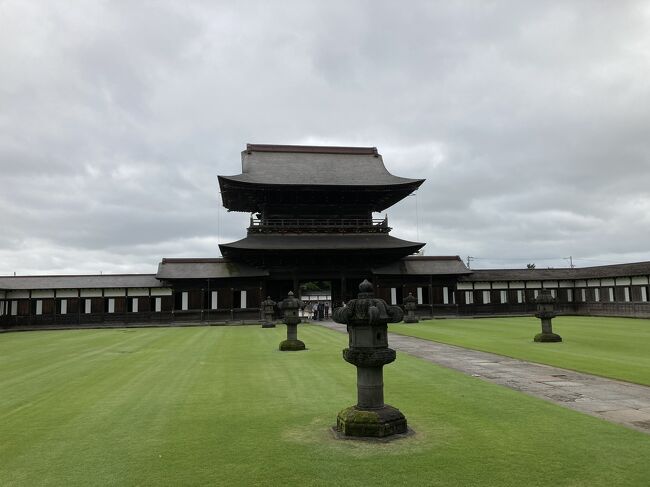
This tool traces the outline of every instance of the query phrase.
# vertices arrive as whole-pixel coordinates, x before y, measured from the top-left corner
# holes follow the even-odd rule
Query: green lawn
[[[391,325],[388,330],[397,333],[489,352],[642,384],[650,385],[650,320],[642,319],[594,317],[558,317],[553,320],[553,331],[562,336],[563,343],[534,343],[533,336],[541,331],[540,319],[532,317],[512,318],[458,319],[431,320],[409,325],[405,324]]]
[[[385,368],[386,400],[404,412],[417,435],[386,444],[334,440],[329,432],[338,411],[355,401],[355,368],[342,360],[340,351],[348,341],[345,335],[316,326],[300,326],[299,334],[310,349],[304,352],[280,352],[276,349],[286,330],[282,325],[275,329],[237,326],[116,330],[90,330],[12,333],[0,334],[0,485],[120,485],[269,485],[286,486],[329,485],[362,486],[375,485],[624,486],[647,485],[650,474],[650,436],[557,406],[399,353],[398,360]]]

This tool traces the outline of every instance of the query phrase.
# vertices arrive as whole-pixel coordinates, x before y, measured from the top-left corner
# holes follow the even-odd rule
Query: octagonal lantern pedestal
[[[267,296],[266,300],[262,301],[261,303],[262,321],[263,319],[262,328],[273,328],[276,326],[273,319],[274,317],[276,302],[271,299],[270,296]]]
[[[283,313],[283,321],[286,325],[287,329],[287,339],[280,343],[279,348],[282,351],[296,351],[305,350],[305,344],[297,338],[297,326],[301,321],[299,314],[299,309],[303,309],[304,305],[302,301],[294,297],[293,293],[291,290],[286,298],[278,304]]]
[[[384,403],[383,366],[394,361],[397,353],[388,347],[387,326],[389,322],[396,323],[402,320],[403,312],[399,307],[387,305],[383,300],[374,297],[372,284],[365,279],[359,286],[358,299],[350,300],[345,307],[335,309],[333,315],[334,321],[347,325],[349,336],[349,348],[343,349],[343,359],[357,367],[357,404],[341,411],[337,417],[337,431],[344,436],[353,437],[373,437],[380,438],[407,432],[407,420],[398,409]]]
[[[553,333],[551,320],[558,315],[555,312],[555,300],[552,295],[550,290],[544,289],[539,294],[536,300],[537,306],[537,311],[535,316],[541,320],[541,324],[542,332],[533,337],[535,342],[561,342],[562,340],[561,336],[555,333]]]
[[[404,318],[404,323],[418,323],[419,321],[415,313],[417,306],[417,299],[410,292],[404,300],[404,306],[406,311],[406,315]]]

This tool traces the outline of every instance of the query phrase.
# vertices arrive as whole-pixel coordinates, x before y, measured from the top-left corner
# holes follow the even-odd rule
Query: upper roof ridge
[[[246,153],[259,152],[301,153],[343,154],[360,155],[379,155],[378,151],[376,147],[358,147],[336,146],[323,146],[301,145],[260,144],[254,144],[248,143],[246,149]]]

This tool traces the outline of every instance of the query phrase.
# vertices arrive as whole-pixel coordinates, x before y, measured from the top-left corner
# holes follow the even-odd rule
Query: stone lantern
[[[333,315],[334,321],[347,325],[349,336],[349,347],[343,350],[343,359],[357,367],[357,404],[343,410],[338,414],[336,430],[344,436],[359,437],[384,437],[407,432],[407,420],[398,409],[384,403],[383,386],[383,366],[394,361],[397,353],[388,347],[387,324],[401,322],[403,315],[401,308],[387,305],[385,301],[374,297],[372,284],[365,279],[359,286],[358,299],[350,300],[345,307],[335,309]]]
[[[418,323],[419,320],[415,314],[417,307],[417,299],[410,292],[404,300],[404,306],[407,315],[404,319],[404,323]]]
[[[269,295],[265,300],[261,302],[261,310],[263,322],[262,324],[262,328],[271,328],[275,327],[274,317],[276,302],[271,299]]]
[[[280,343],[279,348],[282,351],[292,351],[305,350],[305,343],[297,339],[297,326],[301,321],[299,314],[299,310],[305,306],[302,301],[294,297],[293,292],[290,291],[287,298],[278,304],[278,307],[283,311],[283,321],[286,325],[287,329],[287,339]]]
[[[535,342],[561,342],[562,338],[557,334],[553,333],[551,321],[557,315],[555,312],[555,299],[552,295],[550,290],[546,289],[542,289],[536,299],[537,309],[535,316],[541,320],[542,332],[533,337]]]

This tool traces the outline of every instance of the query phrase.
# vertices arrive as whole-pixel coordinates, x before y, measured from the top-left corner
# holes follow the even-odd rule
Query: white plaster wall
[[[54,290],[33,290],[32,293],[32,298],[40,298],[38,299],[45,298],[53,298],[54,296]]]
[[[154,296],[163,296],[172,295],[172,289],[170,288],[151,288],[151,295]]]
[[[9,299],[24,299],[29,298],[29,291],[27,290],[17,290],[15,291],[10,291],[8,292],[6,297]]]
[[[78,291],[75,289],[60,289],[56,290],[56,297],[61,298],[76,298],[78,295]]]
[[[104,289],[104,296],[109,297],[118,297],[125,296],[126,294],[126,289],[124,288],[106,288],[108,289]]]
[[[81,289],[80,292],[80,296],[83,297],[101,297],[102,295],[102,290],[100,289]]]
[[[148,296],[149,294],[149,288],[128,288],[127,291],[127,295],[130,296]]]

